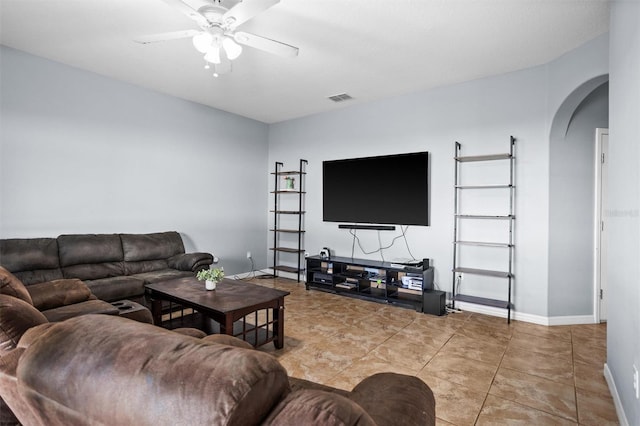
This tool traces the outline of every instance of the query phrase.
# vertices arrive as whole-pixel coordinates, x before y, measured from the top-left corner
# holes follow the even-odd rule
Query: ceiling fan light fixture
[[[229,37],[225,37],[222,43],[224,49],[229,60],[233,60],[240,56],[242,52],[242,47],[231,38]]]
[[[196,49],[201,53],[207,53],[210,47],[212,46],[214,39],[213,35],[207,32],[201,32],[193,37],[193,44]]]
[[[221,62],[220,55],[220,49],[216,46],[211,46],[204,57],[204,60],[210,63],[218,64]]]

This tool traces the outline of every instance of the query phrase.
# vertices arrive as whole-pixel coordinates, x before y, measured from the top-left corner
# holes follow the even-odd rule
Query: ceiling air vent
[[[342,94],[338,94],[330,96],[327,98],[335,102],[340,102],[349,100],[353,99],[349,94],[345,93],[340,93]]]

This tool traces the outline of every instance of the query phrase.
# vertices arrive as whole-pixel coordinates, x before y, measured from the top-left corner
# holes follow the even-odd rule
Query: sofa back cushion
[[[6,269],[10,271],[26,285],[63,278],[58,259],[58,245],[56,239],[50,238],[35,238],[31,239],[4,239],[0,240],[0,262]]]
[[[124,260],[128,262],[146,261],[163,259],[165,260],[177,254],[181,254],[185,252],[184,246],[180,234],[174,231],[168,232],[144,234],[120,234],[124,255]]]
[[[153,326],[114,316],[86,315],[59,323],[51,327],[24,352],[17,370],[20,391],[42,418],[53,424],[64,420],[63,415],[74,412],[88,424],[134,424],[141,425],[188,424],[209,424],[242,425],[259,424],[276,404],[289,392],[287,373],[274,357],[263,352],[206,342]],[[40,401],[49,401],[52,405],[44,408]]]
[[[123,254],[120,238],[117,234],[77,234],[73,235],[59,235],[58,240],[60,263],[65,278],[77,278],[83,280],[90,280],[124,275]]]
[[[131,275],[156,271],[169,268],[167,259],[175,255],[184,253],[184,246],[180,234],[176,232],[172,231],[170,232],[143,234],[121,234],[125,263],[125,271],[127,275]]]
[[[40,324],[48,323],[46,317],[30,304],[20,299],[4,294],[0,294],[0,358],[13,349],[17,347],[18,342],[23,334],[29,329]]]
[[[33,301],[29,293],[23,283],[16,277],[4,267],[0,266],[0,294],[4,294],[15,297],[28,303],[33,305]]]

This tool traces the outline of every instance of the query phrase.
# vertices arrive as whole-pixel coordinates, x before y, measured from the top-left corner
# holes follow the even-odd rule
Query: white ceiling
[[[0,42],[7,46],[103,75],[268,123],[275,122],[411,92],[521,69],[545,63],[607,31],[609,23],[609,0],[284,0],[238,28],[299,47],[301,52],[297,58],[283,58],[246,47],[240,57],[234,61],[232,73],[214,78],[189,39],[142,45],[132,41],[138,36],[187,29],[199,29],[194,22],[161,0],[0,0]],[[328,96],[344,92],[350,94],[354,100],[338,103],[327,100]]]

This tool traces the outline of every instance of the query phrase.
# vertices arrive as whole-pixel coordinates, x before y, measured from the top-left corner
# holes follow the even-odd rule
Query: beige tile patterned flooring
[[[618,424],[613,402],[603,374],[606,351],[606,325],[543,326],[517,321],[507,324],[505,319],[472,313],[458,313],[440,317],[418,313],[407,309],[305,289],[304,284],[284,279],[255,279],[254,283],[292,292],[285,300],[285,347],[276,351],[271,343],[260,348],[275,355],[290,375],[349,390],[365,377],[378,372],[389,371],[417,376],[427,383],[435,393],[437,425],[587,425],[598,426]]]

